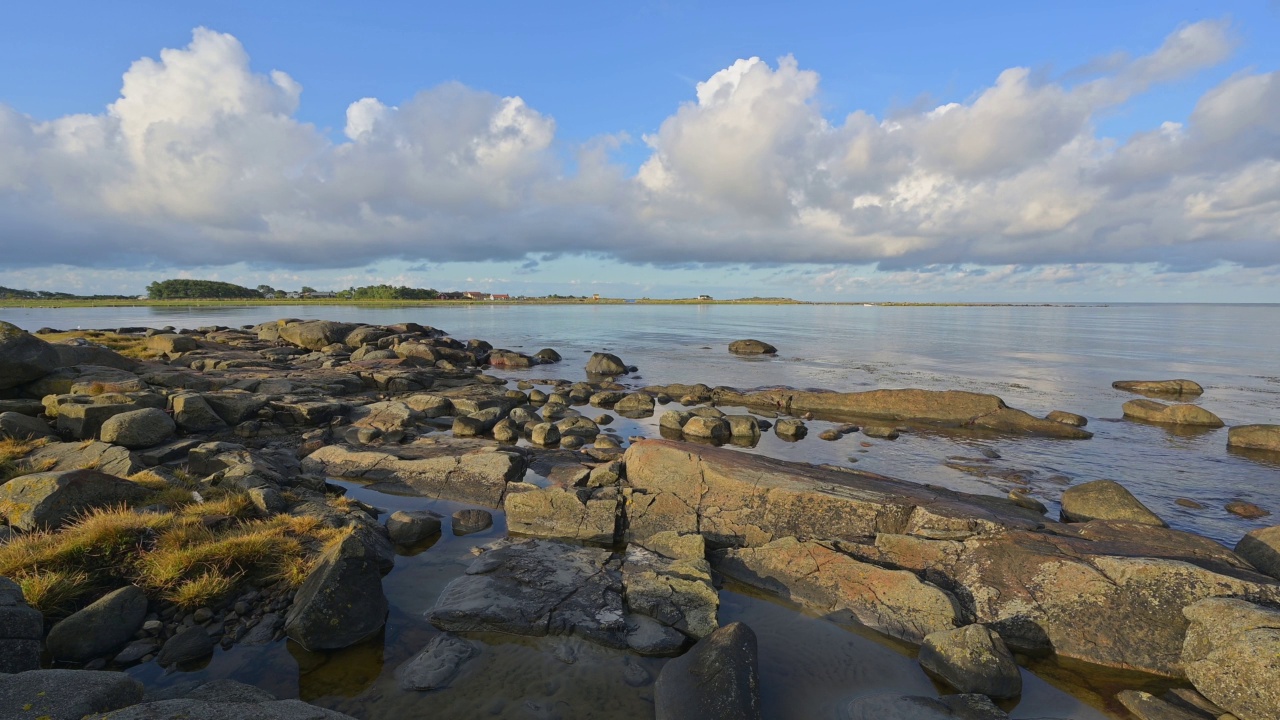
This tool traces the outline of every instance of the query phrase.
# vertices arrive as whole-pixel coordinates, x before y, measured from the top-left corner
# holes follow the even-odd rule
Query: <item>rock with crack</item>
[[[501,450],[495,444],[419,441],[409,445],[361,451],[346,445],[330,445],[318,449],[302,461],[302,470],[307,473],[361,479],[374,482],[398,482],[424,496],[468,502],[494,507],[501,506],[508,483],[521,480],[526,466],[525,457],[520,453]]]
[[[717,618],[719,596],[712,583],[710,566],[704,558],[672,559],[637,546],[630,546],[625,553],[622,572],[626,606],[629,611],[651,617],[696,639],[704,637],[714,631],[719,625]]]
[[[622,495],[618,488],[569,488],[549,487],[507,494],[504,503],[509,530],[514,533],[542,537],[571,539],[604,544],[615,542]]]
[[[951,594],[905,570],[893,570],[857,560],[824,543],[784,538],[757,548],[732,548],[712,553],[716,568],[728,576],[825,612],[847,611],[861,624],[893,637],[919,644],[928,634],[954,628],[962,616],[962,608]]]

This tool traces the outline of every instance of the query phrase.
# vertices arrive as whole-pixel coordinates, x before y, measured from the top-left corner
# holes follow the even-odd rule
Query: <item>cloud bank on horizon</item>
[[[1204,21],[1179,27],[1148,55],[1101,61],[1086,80],[1044,80],[1025,67],[1009,68],[966,101],[878,117],[860,110],[834,122],[821,112],[819,75],[787,55],[772,65],[757,58],[739,60],[696,86],[696,94],[643,139],[649,155],[634,173],[609,155],[621,138],[606,136],[572,149],[557,143],[555,121],[522,101],[452,83],[424,90],[396,107],[368,97],[349,105],[342,141],[294,118],[303,88],[285,72],[257,73],[236,37],[198,27],[189,46],[137,61],[125,72],[119,98],[103,112],[38,121],[0,103],[0,218],[9,268],[70,264],[84,267],[261,265],[267,267],[344,268],[392,258],[444,261],[518,260],[530,255],[601,254],[629,263],[871,264],[890,271],[955,263],[986,265],[1154,263],[1180,272],[1226,263],[1255,268],[1280,265],[1280,71],[1239,72],[1202,95],[1183,124],[1168,122],[1122,140],[1098,136],[1096,120],[1161,83],[1173,82],[1229,59],[1235,43],[1226,21]]]

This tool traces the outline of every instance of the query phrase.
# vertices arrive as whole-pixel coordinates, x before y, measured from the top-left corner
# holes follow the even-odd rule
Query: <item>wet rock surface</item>
[[[659,720],[678,720],[692,717],[719,720],[753,720],[761,717],[757,643],[754,632],[743,623],[733,623],[715,631],[695,644],[687,653],[666,663],[655,684],[655,717]]]

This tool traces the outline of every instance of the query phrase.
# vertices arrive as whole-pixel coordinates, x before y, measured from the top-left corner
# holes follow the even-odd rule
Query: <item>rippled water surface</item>
[[[1207,388],[1198,402],[1231,425],[1280,421],[1280,306],[1148,305],[1053,307],[676,306],[566,306],[364,307],[346,306],[0,309],[0,317],[26,328],[246,325],[287,316],[384,324],[410,320],[527,353],[551,346],[564,354],[564,363],[502,374],[513,379],[580,378],[587,353],[608,349],[641,369],[626,384],[702,383],[746,388],[775,385],[854,391],[882,388],[960,389],[998,394],[1010,405],[1038,415],[1060,409],[1087,415],[1093,439],[1078,441],[912,431],[891,442],[853,434],[831,443],[816,438],[830,423],[811,421],[809,438],[791,444],[767,432],[752,452],[809,462],[833,463],[971,492],[1002,495],[1017,486],[1044,500],[1054,515],[1063,488],[1102,476],[1118,480],[1175,527],[1205,534],[1231,546],[1251,528],[1277,523],[1275,516],[1249,522],[1228,514],[1223,504],[1240,498],[1280,513],[1280,460],[1227,451],[1225,429],[1187,433],[1121,420],[1121,404],[1137,396],[1111,389],[1112,380],[1191,378]],[[433,547],[400,559],[384,583],[393,609],[383,636],[337,654],[310,654],[290,643],[220,652],[199,672],[162,675],[151,664],[132,671],[154,686],[202,677],[234,677],[364,718],[652,718],[652,684],[663,663],[562,638],[475,637],[486,649],[447,690],[426,694],[400,692],[394,672],[437,633],[422,617],[446,583],[464,570],[474,547],[506,534],[500,512],[493,530],[459,539],[447,532]],[[767,718],[841,718],[850,699],[876,692],[931,694],[937,691],[905,649],[831,619],[819,618],[732,586],[723,590],[721,621],[745,620],[759,635],[762,687]],[[1050,668],[1040,668],[1055,685],[1024,671],[1025,695],[1011,710],[1014,717],[1102,718],[1102,700],[1117,689]],[[460,508],[448,502],[387,496],[350,484],[352,495],[382,508]],[[727,354],[726,343],[748,336],[777,345],[778,357],[742,358]],[[619,419],[607,428],[622,438],[660,435],[656,418]],[[1174,504],[1180,497],[1205,505],[1195,510]],[[1002,458],[989,461],[981,450],[996,450]]]

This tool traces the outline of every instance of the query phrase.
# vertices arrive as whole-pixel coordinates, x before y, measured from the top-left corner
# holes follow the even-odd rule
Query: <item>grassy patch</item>
[[[146,359],[157,356],[159,353],[148,348],[146,337],[130,335],[120,335],[113,333],[90,330],[79,330],[67,332],[40,335],[39,337],[47,342],[58,343],[73,339],[83,339],[94,344],[106,347],[124,356],[136,359]],[[105,388],[97,393],[90,394],[100,394]]]
[[[0,573],[22,584],[28,603],[53,619],[62,617],[105,592],[130,582],[141,587],[152,597],[193,609],[229,595],[245,580],[285,579],[294,584],[302,583],[323,546],[345,531],[329,529],[314,518],[282,515],[270,518],[260,518],[246,496],[238,492],[222,492],[204,502],[197,502],[188,488],[172,485],[157,475],[142,473],[130,479],[155,491],[148,503],[165,505],[167,512],[141,512],[123,507],[100,509],[87,513],[60,531],[22,534],[0,548]]]
[[[34,450],[48,443],[48,438],[26,439],[5,438],[0,440],[0,484],[19,476],[50,469],[57,461],[47,461],[41,463],[33,463],[24,459]]]

